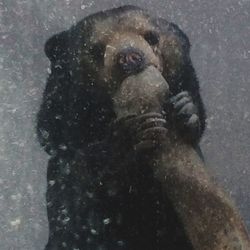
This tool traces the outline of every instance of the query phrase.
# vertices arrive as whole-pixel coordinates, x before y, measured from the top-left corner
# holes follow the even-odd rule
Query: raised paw
[[[190,95],[187,91],[183,91],[178,94],[170,99],[170,103],[173,109],[173,113],[172,115],[174,122],[177,127],[185,136],[190,138],[194,140],[199,137],[200,125],[200,120],[198,114],[198,110],[196,106],[193,101],[192,97]]]
[[[134,146],[134,150],[139,151],[141,151],[149,149],[151,150],[156,149],[162,146],[166,140],[167,135],[168,131],[166,127],[166,121],[163,116],[162,114],[152,112],[137,117],[136,122],[134,123],[136,126],[135,135]]]
[[[148,113],[140,115],[132,115],[118,120],[114,122],[113,129],[113,138],[116,138],[116,141],[120,141],[120,142],[124,143],[124,146],[128,146],[132,149],[136,151],[140,151],[144,149],[153,149],[158,147],[162,145],[165,139],[167,134],[166,121],[162,114],[151,112],[153,113]]]

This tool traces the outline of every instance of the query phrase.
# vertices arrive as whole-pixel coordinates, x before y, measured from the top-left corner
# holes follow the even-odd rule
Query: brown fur
[[[249,249],[249,242],[242,223],[236,210],[210,179],[195,150],[204,130],[206,117],[199,89],[199,84],[190,57],[190,44],[186,35],[174,24],[160,18],[153,18],[146,11],[130,6],[118,8],[93,14],[67,30],[55,35],[46,42],[45,51],[51,62],[51,70],[44,93],[43,100],[38,116],[37,128],[39,140],[45,149],[51,156],[48,168],[47,206],[50,229],[49,241],[45,250],[59,249],[152,250],[152,249],[191,250]],[[136,53],[141,50],[143,62],[137,72],[133,71],[128,75],[118,67],[117,56],[129,46]],[[180,98],[189,101],[178,110],[170,100]],[[159,37],[155,44],[146,39],[149,33],[156,32]],[[139,66],[132,63],[132,70]],[[132,98],[127,98],[127,94],[132,94]],[[133,117],[126,117],[132,113]]]

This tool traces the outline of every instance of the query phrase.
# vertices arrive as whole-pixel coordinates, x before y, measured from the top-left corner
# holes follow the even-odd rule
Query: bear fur
[[[50,156],[47,174],[48,183],[47,192],[47,207],[49,223],[49,239],[46,249],[82,249],[87,250],[108,249],[148,250],[157,249],[195,249],[185,224],[171,195],[166,195],[161,178],[156,178],[150,162],[151,155],[159,150],[169,128],[173,129],[184,145],[199,151],[198,144],[204,130],[206,117],[200,94],[198,81],[190,57],[190,44],[188,38],[176,25],[161,18],[153,18],[145,11],[135,6],[124,6],[119,8],[100,12],[87,17],[69,29],[53,36],[45,44],[45,52],[51,63],[51,72],[48,79],[37,121],[37,132],[41,144]],[[114,96],[124,79],[141,71],[150,64],[159,70],[169,86],[169,96],[161,102],[162,113],[149,113],[118,119],[114,106]],[[138,134],[138,126],[143,131],[145,126],[152,128],[153,133],[147,137],[147,143],[144,143],[144,136]]]

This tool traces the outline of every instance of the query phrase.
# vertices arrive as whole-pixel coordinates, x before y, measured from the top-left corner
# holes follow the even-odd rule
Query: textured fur
[[[39,112],[37,129],[40,143],[51,156],[48,168],[48,180],[47,201],[50,230],[49,241],[45,249],[132,249],[193,249],[172,204],[163,196],[161,184],[153,178],[152,169],[144,164],[139,164],[129,153],[128,135],[120,129],[118,134],[122,137],[114,137],[116,116],[113,107],[112,94],[119,86],[124,77],[114,63],[114,53],[113,47],[118,48],[124,43],[135,44],[146,56],[146,62],[153,64],[160,69],[170,88],[171,98],[161,105],[165,110],[164,117],[177,132],[184,142],[196,148],[205,128],[205,113],[200,94],[198,81],[189,55],[190,45],[187,36],[174,24],[161,19],[154,19],[138,7],[126,6],[90,15],[68,30],[54,36],[47,41],[45,51],[51,62],[51,70],[43,97],[43,101]],[[150,45],[155,41],[147,41],[149,31],[155,32],[160,36],[157,45]],[[197,118],[194,123],[191,118],[193,114]]]

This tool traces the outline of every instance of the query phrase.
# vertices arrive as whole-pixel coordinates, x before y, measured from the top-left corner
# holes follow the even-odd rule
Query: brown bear
[[[161,18],[152,18],[146,11],[133,6],[122,7],[97,13],[87,17],[69,29],[50,38],[45,45],[45,52],[51,62],[51,70],[44,93],[42,105],[38,114],[37,131],[41,144],[51,156],[48,168],[47,204],[50,232],[46,249],[108,249],[148,250],[161,249],[233,249],[233,243],[239,249],[247,249],[246,237],[240,219],[231,205],[211,181],[205,172],[198,144],[205,127],[205,113],[199,90],[199,84],[190,57],[190,44],[188,38],[176,25]]]

